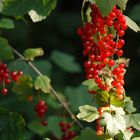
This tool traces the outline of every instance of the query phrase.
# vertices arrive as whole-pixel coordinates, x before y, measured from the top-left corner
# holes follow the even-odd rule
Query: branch
[[[62,105],[64,108],[68,113],[71,117],[77,124],[82,130],[83,128],[83,127],[76,117],[75,116],[67,105],[63,102],[58,94],[51,85],[51,92]],[[14,48],[10,46],[11,47],[13,52],[19,57],[23,60],[27,62],[32,69],[40,76],[42,76],[43,75],[37,67],[30,61],[26,61],[25,57]]]

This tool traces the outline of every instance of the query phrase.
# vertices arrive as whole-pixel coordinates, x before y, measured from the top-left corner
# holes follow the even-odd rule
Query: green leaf
[[[124,64],[127,68],[129,65],[130,59],[129,58],[121,57],[123,58],[119,58],[119,63],[124,63]],[[114,61],[117,62],[118,62],[118,60]]]
[[[39,69],[40,69],[44,76],[45,75],[50,76],[52,72],[52,65],[50,61],[46,60],[38,60],[31,62]],[[32,71],[31,73],[33,73]],[[27,70],[27,72],[28,72],[28,71]],[[35,74],[36,74],[36,73],[35,72]]]
[[[40,122],[41,121],[35,120],[33,121],[31,121],[28,125],[27,127],[32,131],[37,134],[42,136],[45,135],[45,134],[47,131],[46,127],[42,126]]]
[[[32,10],[31,9],[28,13],[28,14],[32,20],[34,22],[38,22],[43,20],[47,17],[45,16],[39,15],[36,11]]]
[[[140,138],[140,131],[136,131],[131,138],[131,140],[139,140]]]
[[[81,131],[81,135],[77,136],[74,138],[72,139],[75,140],[104,140],[105,139],[104,135],[103,137],[101,136],[97,136],[95,131],[92,129],[88,127],[86,128],[85,129]]]
[[[106,106],[111,102],[109,100],[110,96],[108,92],[106,91],[102,91],[101,90],[97,91],[97,93],[95,95],[96,101],[99,106]]]
[[[124,110],[129,113],[133,113],[137,110],[136,109],[133,105],[133,101],[131,99],[130,101],[126,101],[125,103]]]
[[[9,60],[14,58],[14,56],[11,48],[10,48],[7,40],[1,37],[0,38],[0,60]]]
[[[61,120],[62,122],[62,117],[52,116],[51,114],[51,116],[47,118],[48,123],[47,127],[42,126],[40,122],[40,121],[35,120],[31,122],[28,124],[28,128],[35,133],[42,136],[46,134],[48,132],[54,135],[55,137],[60,138],[62,134],[61,129],[60,131],[60,126],[58,125]]]
[[[140,31],[140,27],[131,19],[129,17],[125,16],[126,20],[126,22],[129,28],[130,28],[134,31],[136,32]]]
[[[127,130],[123,132],[123,139],[126,140],[130,140],[132,135],[133,135],[133,132],[131,132]]]
[[[89,1],[91,3],[95,3],[96,0],[86,0]]]
[[[123,133],[118,133],[117,136],[118,140],[124,140],[123,137]]]
[[[81,86],[77,86],[79,87],[68,87],[65,89],[65,93],[69,101],[70,106],[71,108],[74,112],[78,112],[78,107],[82,105],[84,105],[91,102],[91,98],[85,87]]]
[[[115,114],[119,115],[123,115],[121,116],[125,115],[125,113],[122,107],[118,107],[111,105],[110,106],[111,111],[115,111]]]
[[[133,114],[129,115],[125,115],[124,118],[125,118],[127,127],[131,127],[132,126],[136,129],[140,130],[140,114]]]
[[[74,57],[72,55],[68,54],[58,51],[53,51],[52,55],[51,56],[51,60],[57,65],[64,70],[71,73],[80,72],[81,71],[81,67],[74,61]]]
[[[126,129],[126,123],[124,117],[125,111],[124,113],[123,108],[119,107],[116,107],[112,105],[109,107],[107,108],[111,110],[105,111],[103,112],[101,121],[100,122],[101,126],[106,126],[107,130],[108,130],[108,134],[112,137],[118,134],[118,132],[119,134],[121,130],[122,134]],[[111,114],[109,113],[110,111],[111,113]]]
[[[132,135],[134,134],[128,130],[126,130],[122,133],[119,133],[117,136],[118,140],[130,140]]]
[[[45,6],[46,6],[48,2],[48,0],[43,0],[44,7]]]
[[[52,116],[47,119],[48,123],[47,130],[48,131],[52,133],[53,133],[53,134],[55,137],[60,138],[62,134],[62,133],[58,124],[59,124],[60,121],[62,121],[62,117]]]
[[[26,49],[24,52],[24,57],[28,60],[29,60],[33,61],[35,57],[41,56],[45,53],[44,52],[42,48],[28,48],[30,49]]]
[[[9,63],[9,68],[12,72],[13,71],[15,70],[15,66],[17,71],[18,70],[22,70],[25,75],[31,75],[31,77],[36,78],[36,72],[24,61],[20,59],[16,60],[12,62]],[[46,75],[50,76],[52,71],[52,64],[47,60],[38,60],[31,62],[39,69],[41,69],[41,72],[44,74],[42,75]]]
[[[140,137],[136,137],[131,140],[140,140]]]
[[[94,79],[91,79],[84,81],[82,84],[86,86],[87,86],[89,91],[96,90],[98,89],[96,88],[98,88],[96,83]]]
[[[95,107],[88,105],[82,105],[84,106],[80,106],[79,109],[80,113],[78,113],[77,117],[81,120],[89,122],[92,122],[98,118],[99,118],[99,115],[97,110],[96,107]]]
[[[28,75],[24,75],[22,76],[21,76],[17,82],[15,84],[12,89],[12,91],[18,94],[24,94],[29,95],[33,93],[33,84],[32,77]]]
[[[4,2],[0,1],[0,12],[2,12],[3,8],[3,3]]]
[[[116,3],[116,0],[96,0],[96,3],[103,17],[106,17],[111,11],[113,7]]]
[[[124,105],[124,100],[120,100],[118,99],[116,94],[114,93],[110,93],[110,104],[115,106],[118,107],[123,107]]]
[[[32,10],[36,11],[39,15],[46,16],[48,16],[51,12],[56,6],[57,2],[57,0],[45,0],[45,4],[44,6],[44,1],[42,0],[33,0],[35,1],[27,0],[20,0],[20,3],[19,0],[4,0],[4,7],[2,12],[4,13],[2,14],[13,16],[22,16],[28,13],[28,11]]]
[[[23,118],[18,113],[10,112],[7,110],[3,108],[0,108],[0,139],[3,140],[24,140],[25,130],[25,123]]]
[[[105,124],[107,129],[110,136],[113,136],[117,135],[120,131],[123,132],[126,130],[125,118],[124,120],[123,116],[117,114],[113,115],[109,114],[111,113],[105,112],[104,112],[102,116],[103,118],[101,120],[101,124]]]
[[[6,18],[2,18],[0,21],[0,28],[13,29],[14,28],[14,24],[13,20]]]
[[[49,93],[51,89],[50,80],[47,76],[38,76],[34,82],[34,86],[36,90],[40,90],[45,93]]]
[[[125,10],[126,8],[126,6],[127,0],[116,0],[116,4],[120,7],[121,10]]]
[[[58,102],[55,97],[49,96],[46,98],[46,94],[44,100],[45,100],[48,106],[54,109],[58,109],[60,107]]]

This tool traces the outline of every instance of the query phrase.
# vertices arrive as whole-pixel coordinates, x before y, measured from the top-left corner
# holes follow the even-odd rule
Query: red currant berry
[[[124,36],[125,33],[124,30],[120,30],[119,29],[118,34],[120,37]]]
[[[115,63],[114,60],[110,59],[108,62],[109,67],[110,66],[114,66]]]
[[[28,102],[32,102],[33,100],[33,96],[28,96],[27,99]]]
[[[96,131],[97,136],[99,136],[103,135],[103,131],[99,129],[99,130]]]
[[[48,124],[48,122],[44,120],[42,122],[41,120],[41,124],[44,126],[47,126]]]
[[[4,88],[1,90],[1,94],[6,95],[7,95],[8,91],[6,88]]]
[[[65,126],[65,122],[63,121],[62,120],[59,124],[60,127],[64,127]]]

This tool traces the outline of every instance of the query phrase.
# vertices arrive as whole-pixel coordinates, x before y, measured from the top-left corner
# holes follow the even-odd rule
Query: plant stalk
[[[81,123],[80,123],[76,117],[72,112],[68,106],[64,103],[58,94],[51,85],[51,91],[50,89],[51,92],[62,105],[64,108],[68,113],[71,117],[77,124],[82,130],[83,128],[83,127]],[[26,61],[25,57],[19,52],[14,48],[11,46],[9,47],[11,47],[13,52],[19,57],[23,60],[27,62],[32,69],[38,74],[36,75],[42,76],[43,76],[43,75],[37,67],[30,61]]]

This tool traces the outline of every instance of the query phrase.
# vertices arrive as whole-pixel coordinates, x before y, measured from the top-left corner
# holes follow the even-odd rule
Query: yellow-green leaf
[[[80,113],[78,113],[77,117],[81,120],[89,122],[92,122],[98,118],[99,118],[99,115],[97,110],[96,107],[95,107],[88,105],[82,105],[84,106],[80,106],[79,109]]]
[[[2,18],[0,21],[0,28],[13,29],[14,28],[14,24],[13,20],[12,20],[8,18]]]
[[[15,84],[12,89],[15,93],[20,94],[24,94],[29,95],[33,93],[33,84],[32,77],[27,75],[22,75],[24,76],[21,76],[17,82]]]
[[[99,106],[105,106],[109,104],[110,104],[110,99],[109,101],[110,96],[108,92],[106,91],[100,91],[100,90],[96,93],[95,98],[96,96],[96,101]]]
[[[87,86],[89,91],[94,90],[98,89],[97,88],[97,85],[94,79],[90,79],[85,81],[82,83],[82,84],[86,86]]]
[[[125,115],[125,119],[126,121],[127,127],[131,127],[132,126],[136,129],[140,130],[140,114],[132,114],[128,115]]]
[[[30,10],[28,13],[28,14],[32,20],[34,22],[38,22],[43,20],[47,17],[45,16],[40,15],[34,10]]]
[[[47,76],[38,76],[34,82],[34,86],[36,90],[40,90],[45,93],[49,93],[51,89],[50,80]]]
[[[134,31],[136,32],[140,31],[140,27],[131,19],[129,17],[125,16],[126,20],[126,22],[129,28],[130,28]]]
[[[121,10],[125,10],[126,8],[126,4],[128,0],[116,0],[116,4],[119,6]]]
[[[44,52],[42,48],[28,48],[30,49],[26,49],[24,52],[24,57],[28,60],[29,60],[33,61],[35,57],[41,56],[45,53]]]

